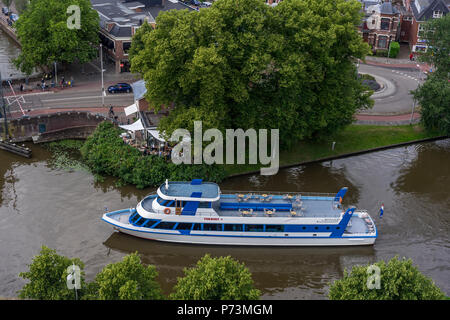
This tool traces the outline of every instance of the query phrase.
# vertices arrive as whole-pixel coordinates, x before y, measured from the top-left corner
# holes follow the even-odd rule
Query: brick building
[[[130,67],[128,56],[128,51],[131,46],[132,37],[145,20],[154,27],[156,23],[156,18],[160,12],[171,10],[179,10],[183,9],[194,10],[194,9],[183,3],[176,0],[91,0],[92,7],[99,13],[100,21],[100,39],[103,46],[104,55],[115,63],[115,67],[116,73],[124,72],[128,72]]]
[[[431,19],[437,19],[449,13],[450,0],[404,0],[404,5],[408,13],[410,20],[408,24],[405,24],[404,29],[406,35],[407,41],[410,45],[411,51],[416,53],[425,52],[427,48],[426,41],[422,39],[420,33],[423,29],[423,24]]]
[[[374,52],[378,50],[388,50],[391,41],[398,41],[400,34],[400,25],[401,17],[399,9],[392,5],[392,3],[387,1],[383,2],[380,0],[373,0],[371,1],[361,1],[364,14],[364,18],[358,29],[361,34],[362,34],[363,40],[369,44]]]

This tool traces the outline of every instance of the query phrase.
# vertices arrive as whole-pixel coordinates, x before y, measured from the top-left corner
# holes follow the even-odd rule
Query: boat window
[[[269,232],[283,232],[284,230],[284,225],[266,225],[266,230],[264,231]]]
[[[140,216],[137,212],[135,213],[130,217],[129,221],[132,225],[133,224],[140,218]]]
[[[206,223],[204,224],[203,225],[203,230],[206,231],[222,231],[222,224]]]
[[[193,229],[194,230],[202,230],[201,225],[200,223],[195,223]]]
[[[141,226],[145,221],[146,223],[146,219],[142,218],[137,220],[132,224],[136,226]]]
[[[157,197],[157,201],[160,205],[164,205],[163,204],[166,200],[163,199],[159,197]]]
[[[156,229],[173,229],[176,223],[174,222],[163,222],[165,221],[161,222],[154,227]]]
[[[199,204],[199,208],[211,208],[211,202],[200,202]]]
[[[263,232],[264,230],[264,225],[245,225],[245,231],[254,232]]]
[[[192,223],[179,223],[175,229],[178,230],[190,230],[192,226]]]
[[[150,227],[159,221],[161,220],[149,219],[147,219],[146,222],[141,225],[143,227],[152,228]]]
[[[241,224],[224,224],[224,231],[243,231],[243,225]]]

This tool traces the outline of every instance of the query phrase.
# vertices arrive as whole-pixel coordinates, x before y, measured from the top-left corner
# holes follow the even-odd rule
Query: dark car
[[[118,83],[118,84],[111,86],[108,87],[108,92],[111,93],[127,92],[126,93],[132,92],[132,88],[129,84],[125,83]]]
[[[9,11],[8,7],[2,7],[2,13],[5,15],[9,15],[10,12]]]

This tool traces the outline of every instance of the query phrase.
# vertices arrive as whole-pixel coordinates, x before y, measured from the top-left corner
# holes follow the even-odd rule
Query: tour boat
[[[217,184],[196,179],[189,182],[171,182],[167,181],[160,186],[155,193],[148,195],[133,208],[104,213],[102,219],[112,225],[114,229],[127,234],[147,239],[180,243],[216,245],[269,246],[329,246],[352,245],[373,245],[377,237],[377,230],[373,220],[365,210],[356,210],[355,207],[343,208],[342,200],[347,191],[347,187],[342,188],[335,195],[329,194],[262,192],[222,192]]]

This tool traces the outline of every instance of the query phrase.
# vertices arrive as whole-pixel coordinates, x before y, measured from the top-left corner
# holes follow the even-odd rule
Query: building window
[[[128,52],[131,47],[131,42],[124,42],[123,45],[123,50],[125,54],[128,54]]]
[[[390,19],[384,18],[382,18],[381,21],[381,30],[389,30],[390,28]]]
[[[441,18],[443,14],[443,12],[438,10],[434,10],[436,11],[433,11],[433,18]]]
[[[380,36],[378,39],[378,48],[387,48],[387,37],[383,36]]]

